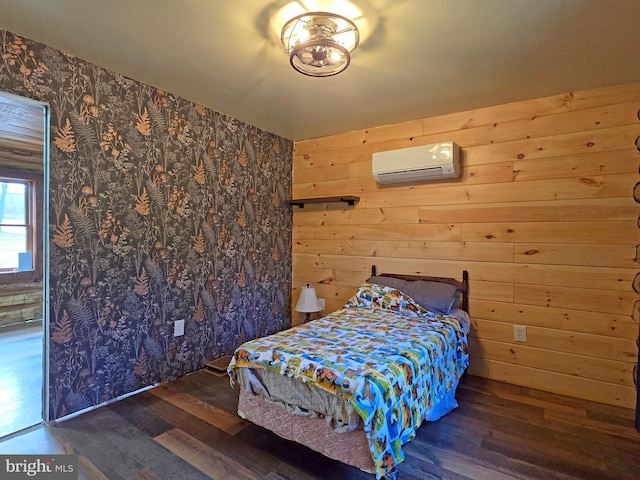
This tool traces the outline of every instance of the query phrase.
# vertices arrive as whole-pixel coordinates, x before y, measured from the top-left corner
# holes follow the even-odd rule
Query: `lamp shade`
[[[322,311],[322,307],[317,297],[316,293],[315,288],[307,284],[306,286],[302,288],[299,299],[295,307],[295,311],[307,313]]]

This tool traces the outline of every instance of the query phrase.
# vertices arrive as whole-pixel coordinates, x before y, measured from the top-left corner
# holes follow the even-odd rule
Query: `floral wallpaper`
[[[291,321],[288,309],[291,286],[291,211],[286,202],[291,190],[292,142],[161,90],[91,64],[1,29],[0,89],[50,104],[49,221],[49,260],[50,420],[56,419],[161,381],[173,379],[203,367],[207,361],[231,353],[240,342],[287,328]],[[185,319],[185,336],[173,337],[173,323]]]

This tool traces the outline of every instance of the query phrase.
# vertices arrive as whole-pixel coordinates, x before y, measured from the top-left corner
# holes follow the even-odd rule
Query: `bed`
[[[266,337],[247,342],[236,349],[228,368],[231,384],[240,388],[238,410],[240,416],[285,438],[302,444],[329,457],[375,475],[379,478],[397,478],[397,467],[404,459],[402,445],[414,438],[417,428],[425,421],[435,421],[457,407],[455,392],[460,378],[468,365],[467,338],[470,324],[468,313],[468,275],[464,270],[461,280],[438,277],[385,274],[378,275],[373,266],[371,277],[362,284],[344,307],[321,318]]]

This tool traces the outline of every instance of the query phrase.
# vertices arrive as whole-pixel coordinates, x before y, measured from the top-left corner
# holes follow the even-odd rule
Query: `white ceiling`
[[[285,2],[281,0],[0,0],[0,28],[6,29],[198,103],[294,141],[482,107],[574,91],[640,81],[640,0],[351,0],[371,11],[378,26],[357,50],[347,71],[330,78],[310,78],[293,71],[281,45],[274,40],[266,25],[271,12]]]

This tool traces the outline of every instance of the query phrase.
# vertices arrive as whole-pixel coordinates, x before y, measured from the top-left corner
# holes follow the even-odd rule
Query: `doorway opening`
[[[47,419],[47,358],[48,344],[46,336],[47,286],[47,187],[48,128],[49,122],[47,104],[0,91],[0,439],[38,424]]]

